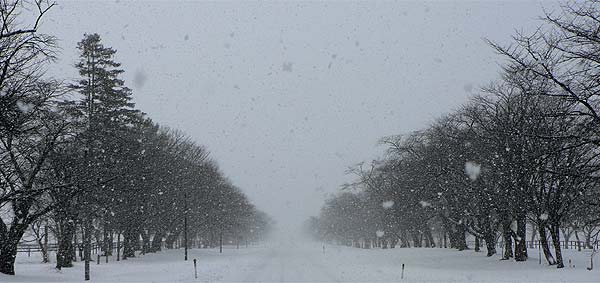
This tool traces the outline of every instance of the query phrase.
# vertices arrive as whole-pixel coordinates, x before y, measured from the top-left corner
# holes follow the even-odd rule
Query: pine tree
[[[81,204],[84,235],[84,249],[86,265],[86,280],[89,280],[89,263],[91,254],[92,218],[106,216],[106,202],[102,202],[104,184],[117,176],[119,168],[117,164],[123,148],[120,138],[127,133],[130,125],[141,116],[132,103],[131,90],[125,86],[120,76],[124,72],[120,67],[120,63],[113,60],[117,50],[104,46],[98,34],[86,34],[77,47],[80,53],[80,60],[75,65],[82,77],[70,87],[80,95],[79,99],[69,102],[71,111],[75,121],[79,124],[81,130],[79,139],[84,150],[86,174],[80,178],[80,185],[85,188]],[[96,213],[105,215],[93,215]]]
[[[101,141],[100,137],[107,132],[131,123],[131,119],[135,117],[138,112],[131,101],[131,90],[124,85],[124,81],[118,77],[124,72],[120,67],[120,63],[113,60],[116,50],[102,45],[99,34],[84,35],[84,40],[79,42],[77,47],[80,52],[80,61],[75,65],[79,72],[81,79],[71,86],[81,95],[80,100],[74,102],[76,113],[86,125],[86,129],[89,135],[88,139],[96,142]]]

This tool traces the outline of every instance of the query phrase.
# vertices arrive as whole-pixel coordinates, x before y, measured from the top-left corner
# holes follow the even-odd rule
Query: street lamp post
[[[187,224],[187,200],[187,193],[184,193],[184,260],[187,261],[188,259],[188,244],[187,229],[188,231]]]

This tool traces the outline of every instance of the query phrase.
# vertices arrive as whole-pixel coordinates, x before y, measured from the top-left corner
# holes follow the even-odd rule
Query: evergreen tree
[[[92,218],[107,211],[106,203],[100,203],[101,197],[106,193],[102,190],[106,188],[105,183],[118,179],[121,168],[119,162],[125,148],[122,145],[121,137],[126,136],[134,120],[138,119],[140,115],[131,101],[131,90],[124,86],[124,82],[119,76],[124,72],[120,67],[120,63],[113,60],[117,50],[104,46],[98,34],[86,34],[77,47],[80,53],[80,60],[75,65],[81,77],[71,88],[80,95],[79,99],[69,102],[72,114],[81,129],[79,141],[85,152],[85,166],[88,172],[80,178],[80,185],[84,187],[84,193],[82,197],[82,213],[84,233],[84,249],[86,264],[86,280],[88,276],[92,230]]]

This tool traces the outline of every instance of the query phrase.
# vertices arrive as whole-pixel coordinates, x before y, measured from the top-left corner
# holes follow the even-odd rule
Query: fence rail
[[[38,252],[41,253],[42,249],[39,244],[35,243],[20,243],[17,248],[17,253],[27,253],[30,257],[32,253]],[[104,243],[93,242],[91,245],[92,254],[96,254],[100,253],[103,247]],[[49,243],[47,246],[47,252],[56,252],[58,249],[58,243]],[[118,248],[122,250],[123,248],[123,242],[117,243],[116,241],[112,243],[112,251],[115,252]],[[76,245],[73,245],[75,252],[82,252],[83,246],[80,242]],[[223,244],[223,249],[237,249],[236,245],[228,244]],[[183,247],[181,243],[175,243],[174,246],[176,248],[181,248]],[[190,248],[200,248],[197,244],[195,245],[190,245]],[[165,248],[165,242],[163,241],[161,245],[162,248]],[[242,244],[238,246],[243,246]]]
[[[592,243],[588,245],[583,241],[565,241],[561,242],[562,249],[567,249],[586,250],[591,249],[600,250],[600,242]],[[18,245],[17,252],[20,253],[26,253],[31,257],[31,253],[40,252],[40,254],[42,250],[39,244],[27,243],[22,243]],[[93,242],[91,248],[93,254],[97,254],[101,251],[101,247],[104,243],[99,243]],[[531,249],[538,249],[541,245],[540,240],[536,241],[527,241],[527,247]],[[58,243],[52,243],[47,246],[47,252],[53,251],[57,251],[58,247]],[[117,242],[113,242],[113,251],[116,251],[117,248],[122,248],[122,242],[117,247]],[[495,246],[500,249],[504,247],[503,241],[498,241]],[[475,241],[467,241],[468,246],[473,247],[475,246]],[[78,244],[74,249],[82,248],[81,244]],[[484,243],[482,240],[480,243],[483,249],[484,247]],[[548,245],[552,245],[551,240]],[[225,249],[228,245],[224,245]]]
[[[39,244],[25,243],[20,243],[17,247],[17,253],[27,253],[30,257],[32,252],[42,252],[42,249]],[[94,242],[91,245],[91,249],[93,254],[97,254],[100,250],[102,245],[103,244]],[[56,252],[58,249],[58,243],[49,243],[47,246],[47,253],[52,251]],[[77,252],[77,248],[82,249],[82,244],[78,244],[78,245],[73,247]],[[115,241],[113,244],[113,250],[116,250],[117,246]],[[120,243],[119,247],[122,248],[122,243]]]
[[[561,248],[566,249],[593,249],[600,250],[600,242],[593,243],[587,244],[583,241],[561,241]],[[535,241],[526,241],[527,247],[531,249],[533,248],[537,249],[541,246],[541,242],[539,240]],[[504,242],[499,240],[496,244],[496,248],[504,248]],[[475,246],[475,241],[467,241],[467,244],[471,247]],[[481,241],[481,246],[485,245],[485,241]],[[547,243],[552,247],[552,240]],[[514,246],[514,241],[513,244]]]

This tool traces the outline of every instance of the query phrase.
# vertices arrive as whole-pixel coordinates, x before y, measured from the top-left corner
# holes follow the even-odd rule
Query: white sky
[[[458,107],[479,87],[498,77],[500,58],[482,41],[483,37],[507,44],[515,30],[530,30],[539,24],[538,17],[542,15],[542,2],[509,1],[505,2],[384,2],[358,1],[268,2],[230,1],[224,2],[110,1],[58,1],[59,6],[53,9],[44,22],[43,31],[59,37],[62,50],[60,63],[53,71],[69,78],[75,78],[76,44],[85,33],[100,33],[105,45],[118,49],[117,60],[123,63],[127,83],[134,91],[134,98],[138,107],[159,123],[185,131],[201,144],[206,144],[228,177],[247,193],[257,206],[282,223],[299,224],[310,215],[316,215],[327,194],[337,191],[339,186],[351,179],[344,172],[348,166],[379,156],[383,150],[376,142],[383,136],[405,133],[425,127],[436,117]],[[549,10],[556,4],[544,1],[543,6]]]

